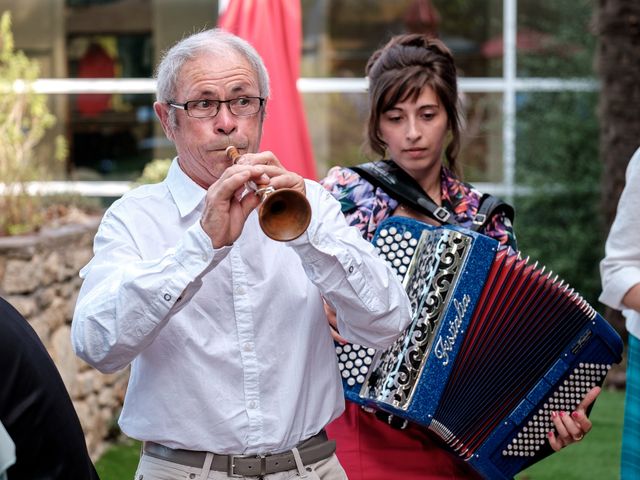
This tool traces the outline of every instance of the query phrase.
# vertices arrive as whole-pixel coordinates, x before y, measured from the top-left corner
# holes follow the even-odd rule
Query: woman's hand
[[[548,432],[549,443],[554,451],[558,451],[570,444],[581,441],[584,437],[592,428],[592,424],[586,415],[586,409],[593,403],[600,393],[601,387],[594,387],[587,393],[574,412],[570,414],[566,412],[552,412],[552,418],[557,434],[552,431]]]

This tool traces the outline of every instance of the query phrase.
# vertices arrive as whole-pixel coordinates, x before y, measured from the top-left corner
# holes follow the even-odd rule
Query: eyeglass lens
[[[257,97],[241,97],[229,100],[200,100],[190,101],[186,103],[188,113],[195,117],[208,117],[217,115],[223,102],[227,104],[231,113],[237,116],[243,116],[252,115],[258,112],[261,107],[261,99]]]

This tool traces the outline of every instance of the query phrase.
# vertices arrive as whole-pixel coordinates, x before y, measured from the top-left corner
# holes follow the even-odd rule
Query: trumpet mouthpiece
[[[240,156],[239,152],[235,146],[230,145],[226,148],[225,153],[228,158],[235,164]]]

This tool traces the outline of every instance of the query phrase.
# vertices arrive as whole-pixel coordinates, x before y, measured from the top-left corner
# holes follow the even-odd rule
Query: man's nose
[[[215,124],[215,128],[216,132],[228,135],[235,131],[237,127],[237,117],[230,112],[228,104],[221,104],[218,114],[214,118]]]

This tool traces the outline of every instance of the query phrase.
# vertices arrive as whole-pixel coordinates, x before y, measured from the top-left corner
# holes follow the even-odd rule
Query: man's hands
[[[270,152],[243,154],[235,164],[227,168],[216,182],[207,191],[205,202],[205,207],[201,220],[202,229],[210,236],[214,248],[230,245],[240,236],[248,216],[260,203],[261,199],[251,191],[247,191],[246,183],[252,181],[259,187],[270,186],[277,190],[281,188],[291,188],[305,193],[304,179],[300,176],[284,169],[277,158]]]
[[[200,221],[203,229],[211,239],[214,248],[219,248],[233,243],[240,235],[247,217],[260,202],[259,197],[253,194],[242,195],[245,189],[245,183],[251,180],[257,183],[268,183],[269,179],[262,167],[246,166],[239,166],[235,165],[226,169],[221,176],[207,191],[204,211]]]

